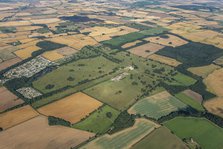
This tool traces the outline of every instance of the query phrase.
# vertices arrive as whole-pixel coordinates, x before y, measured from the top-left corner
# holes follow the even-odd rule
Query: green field
[[[16,32],[16,28],[14,27],[0,27],[0,33],[15,33]]]
[[[169,29],[164,28],[160,26],[146,30],[140,31],[140,33],[146,36],[153,36],[159,34],[160,34],[168,30]]]
[[[162,80],[164,76],[171,76],[171,72],[174,72],[173,68],[166,65],[161,64],[154,61],[147,60],[126,52],[119,52],[114,54],[109,57],[110,60],[101,56],[97,57],[94,53],[94,49],[87,48],[89,49],[82,49],[75,58],[75,61],[63,64],[62,66],[33,82],[33,86],[40,91],[45,94],[47,93],[50,96],[45,96],[40,100],[35,101],[32,104],[33,107],[37,108],[71,94],[78,91],[83,90],[87,88],[96,88],[93,90],[89,89],[89,94],[103,101],[110,100],[109,98],[112,98],[113,102],[117,103],[117,100],[113,100],[112,96],[121,97],[125,100],[119,107],[126,106],[122,108],[124,109],[134,101],[135,97],[140,96],[144,94],[157,92],[155,91],[161,87],[156,87],[159,82],[161,82],[157,79]],[[122,80],[115,82],[109,80],[125,72],[130,73]],[[109,54],[114,50],[99,48],[104,54]],[[133,71],[125,70],[129,66],[134,66],[136,67]],[[122,62],[117,63],[110,61],[112,60],[118,60]],[[113,69],[119,67],[114,73],[110,74]],[[89,58],[92,54],[96,58]],[[105,93],[100,90],[107,90]],[[98,75],[98,79],[94,78]],[[121,89],[122,93],[118,93]],[[129,90],[133,91],[129,94]],[[131,98],[125,98],[126,96]],[[146,70],[150,70],[148,71],[145,73]],[[98,71],[102,71],[101,73]],[[94,87],[92,86],[97,85]]]
[[[123,63],[126,65],[130,65],[133,64],[137,66],[138,68],[137,72],[138,71],[141,71],[141,73],[145,73],[150,76],[156,81],[162,79],[162,81],[170,85],[189,86],[194,84],[195,82],[196,84],[196,80],[190,77],[175,70],[174,68],[164,64],[159,63],[155,61],[149,60],[144,60],[144,59],[133,54],[126,54],[126,52],[120,52],[113,56],[119,59],[123,59]]]
[[[162,32],[167,31],[167,29],[160,27],[155,27],[157,28],[153,28],[146,30],[144,30],[139,32],[135,32],[120,36],[121,37],[115,37],[109,40],[103,42],[103,44],[104,44],[114,47],[119,47],[125,44],[126,43],[131,42],[136,40],[141,39],[148,36],[152,36],[154,35],[164,33]]]
[[[184,103],[199,111],[205,111],[205,110],[201,104],[190,97],[186,95],[183,93],[179,93],[174,96]]]
[[[99,133],[101,134],[106,132],[111,126],[114,121],[118,116],[120,112],[114,109],[107,105],[105,105],[94,112],[89,116],[85,119],[78,123],[73,125],[73,128],[75,128],[88,131],[95,133]]]
[[[50,93],[50,96],[44,97],[43,97],[39,100],[34,101],[31,105],[35,108],[38,108],[47,104],[55,101],[70,95],[74,93],[78,92],[87,88],[89,88],[93,86],[102,82],[104,82],[108,80],[110,80],[110,78],[115,74],[109,74],[111,75],[106,75],[105,77],[87,82],[83,84],[77,85],[79,86],[70,87],[65,90],[60,91],[58,92]]]
[[[177,135],[179,137],[182,139],[185,138],[192,138],[204,149],[222,149],[223,145],[223,129],[217,126],[211,122],[206,119],[202,118],[184,117],[178,117],[164,123],[164,125]]]
[[[49,41],[41,41],[39,42],[35,45],[39,47],[42,49],[32,52],[32,56],[37,56],[47,51],[50,51],[61,48],[66,46],[66,45],[53,42]]]
[[[42,34],[49,33],[50,31],[48,27],[42,27],[44,28],[40,28],[35,31],[39,33]]]
[[[77,61],[66,64],[51,72],[42,77],[36,81],[33,82],[33,86],[37,89],[43,93],[46,93],[60,89],[68,86],[72,86],[80,84],[83,82],[87,82],[90,80],[98,78],[103,75],[107,74],[113,70],[117,65],[117,64],[112,62],[101,56],[99,57],[86,59],[82,59]]]
[[[192,78],[181,73],[176,74],[173,78],[175,81],[169,83],[168,81],[167,84],[172,85],[188,86],[192,85],[196,83],[196,80]]]
[[[34,101],[31,105],[35,108],[37,108],[76,92],[84,90],[88,94],[117,109],[122,110],[126,109],[137,100],[152,94],[161,88],[158,83],[165,82],[179,84],[179,82],[183,82],[188,85],[194,83],[194,80],[176,71],[173,67],[150,60],[145,60],[145,59],[124,51],[120,52],[108,48],[98,47],[88,47],[83,49],[72,57],[71,62],[61,62],[61,66],[32,82],[32,86],[44,94],[41,100]],[[128,74],[118,81],[111,81],[111,79],[119,76],[125,73]],[[130,65],[135,70],[129,70]],[[116,53],[111,54],[112,52]]]
[[[112,135],[104,135],[100,137],[86,145],[82,147],[82,149],[91,148],[111,149],[117,149],[126,148],[129,146],[130,146],[135,143],[143,137],[145,136],[153,130],[156,125],[156,124],[144,119],[138,119],[136,123],[133,127],[126,129],[120,132],[116,133]]]
[[[128,33],[130,34],[123,35],[119,37],[115,37],[110,40],[103,42],[103,44],[109,45],[113,47],[118,47],[126,43],[134,41],[138,39],[140,39],[144,37],[145,35],[142,34],[138,32],[134,32],[132,33]]]
[[[131,80],[129,75],[123,79],[119,81],[114,81],[110,80],[97,85],[84,91],[86,93],[113,107],[117,109],[122,110],[127,109],[135,100],[138,97],[142,94],[140,89],[144,87],[140,84],[134,85],[132,85],[132,83],[136,77],[136,75],[134,75],[133,80],[132,78]]]
[[[174,47],[165,47],[157,52],[155,53],[158,54],[172,58],[183,63],[183,65],[187,68],[191,67],[195,67],[207,65],[211,64],[215,60],[220,57],[223,56],[223,52],[222,49],[215,47],[211,45],[204,44],[195,42],[191,42],[189,43],[178,47],[172,48]]]
[[[122,110],[126,109],[135,102],[140,99],[146,96],[150,95],[158,89],[160,88],[159,83],[163,82],[167,82],[173,84],[179,84],[183,86],[187,86],[193,84],[196,80],[189,77],[178,72],[171,67],[151,60],[146,60],[142,58],[126,52],[119,52],[112,55],[114,58],[122,60],[119,66],[124,66],[119,70],[120,74],[115,77],[122,75],[123,73],[127,73],[127,75],[118,81],[114,81],[110,80],[97,85],[84,91],[86,93],[100,100],[117,109]],[[134,67],[134,70],[125,70],[129,66]]]
[[[140,100],[129,109],[129,112],[135,114],[145,115],[152,118],[158,119],[163,116],[167,115],[172,112],[177,110],[186,108],[187,106],[183,103],[177,99],[173,96],[168,93],[168,92],[165,91],[160,93],[150,96],[141,100]]]
[[[140,141],[131,147],[131,149],[165,149],[187,149],[186,145],[180,139],[174,135],[165,127],[161,127],[157,129],[150,134],[148,135]]]

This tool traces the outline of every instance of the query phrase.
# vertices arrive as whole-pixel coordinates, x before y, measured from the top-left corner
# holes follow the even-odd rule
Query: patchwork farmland
[[[74,149],[78,148],[101,149],[196,149],[221,149],[223,145],[223,70],[223,3],[219,0],[192,1],[188,0],[149,0],[120,1],[94,0],[89,1],[79,0],[0,0],[0,148],[7,149]]]
[[[83,149],[94,148],[101,148],[103,149],[108,148],[112,148],[116,149],[121,148],[126,148],[130,147],[137,142],[142,138],[153,131],[156,128],[160,126],[150,121],[143,119],[137,119],[135,124],[134,126],[127,129],[119,132],[112,135],[105,135],[100,137],[86,145],[82,147]]]
[[[202,148],[207,149],[211,149],[209,148],[216,149],[221,148],[223,144],[223,143],[221,140],[223,139],[223,135],[222,133],[223,129],[217,126],[211,122],[207,120],[202,118],[198,118],[188,117],[189,118],[183,117],[177,117],[173,119],[164,123],[165,126],[171,130],[175,134],[182,139],[185,138],[191,138],[196,142],[200,144]],[[219,136],[216,138],[212,137],[214,136]],[[209,142],[213,142],[214,143],[209,143]],[[184,128],[183,130],[181,129]]]

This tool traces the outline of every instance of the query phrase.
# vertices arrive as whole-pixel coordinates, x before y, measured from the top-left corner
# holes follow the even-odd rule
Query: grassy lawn
[[[203,106],[198,102],[194,100],[196,99],[192,99],[192,98],[188,96],[183,93],[179,93],[174,96],[184,103],[199,111],[204,111],[204,110]]]
[[[179,137],[182,139],[185,138],[192,138],[204,149],[221,149],[223,145],[223,129],[217,126],[211,122],[206,119],[202,118],[184,117],[178,117],[164,123],[164,125],[177,135]]]
[[[121,110],[127,109],[134,101],[135,103],[135,99],[141,95],[141,88],[143,88],[142,84],[132,85],[132,83],[135,79],[134,78],[137,78],[137,75],[134,75],[134,76],[133,79],[130,79],[130,76],[125,76],[127,77],[123,79],[118,81],[114,81],[110,80],[97,85],[84,91],[86,93],[96,98],[105,103],[106,103],[115,108]]]
[[[171,85],[175,85],[188,86],[192,85],[196,83],[196,80],[188,76],[178,72],[175,76],[173,76],[174,81],[170,82],[167,82],[167,84]]]
[[[50,92],[69,86],[73,86],[79,84],[81,84],[81,82],[87,82],[90,80],[95,79],[112,71],[112,69],[116,67],[117,65],[118,64],[112,62],[101,56],[99,57],[86,59],[82,59],[77,61],[66,64],[51,72],[42,77],[36,81],[33,82],[33,86],[37,89],[43,93],[46,93]]]
[[[87,118],[81,121],[76,124],[75,124],[71,127],[75,128],[88,131],[95,133],[99,133],[101,134],[106,132],[110,127],[114,121],[118,116],[120,112],[107,105],[104,106],[98,109],[87,117]]]
[[[177,137],[170,132],[166,127],[161,127],[157,129],[150,134],[148,135],[140,141],[131,147],[131,149],[148,149],[149,146],[149,149],[187,149],[187,148],[183,141],[182,141]]]

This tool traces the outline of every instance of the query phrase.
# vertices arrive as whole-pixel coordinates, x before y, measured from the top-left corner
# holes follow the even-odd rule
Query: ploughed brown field
[[[37,112],[30,106],[29,105],[19,108],[16,109],[2,114],[0,114],[0,127],[4,129],[6,129],[14,126],[18,124],[28,120],[39,115],[38,112]]]
[[[87,140],[91,137],[95,135],[94,134],[87,132],[75,129],[62,126],[49,126],[48,124],[48,120],[46,117],[42,116],[38,116],[30,120],[11,128],[0,133],[0,148],[3,149],[16,149],[20,148],[25,149],[31,149],[29,148],[36,149],[66,149],[77,146],[79,144]]]
[[[4,111],[10,108],[23,103],[24,101],[20,99],[19,100],[17,96],[16,96],[7,89],[5,87],[1,87],[0,90],[0,112]]]
[[[14,59],[7,60],[1,63],[0,64],[0,71],[5,69],[21,61],[21,59],[19,58],[12,58]]]
[[[202,103],[203,99],[203,97],[199,94],[189,89],[186,90],[182,92],[184,93],[184,94],[190,97],[200,103]]]
[[[130,49],[129,51],[134,54],[142,57],[147,57],[152,54],[163,48],[164,46],[152,43],[146,43],[148,44],[144,44]]]

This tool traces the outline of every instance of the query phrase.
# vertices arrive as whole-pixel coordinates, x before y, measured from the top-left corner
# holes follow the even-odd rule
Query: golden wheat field
[[[53,116],[58,117],[71,122],[72,124],[77,122],[84,118],[92,112],[102,106],[102,103],[91,97],[83,93],[79,92],[64,98],[60,100],[47,105],[40,108],[37,110],[41,113],[48,116]]]

